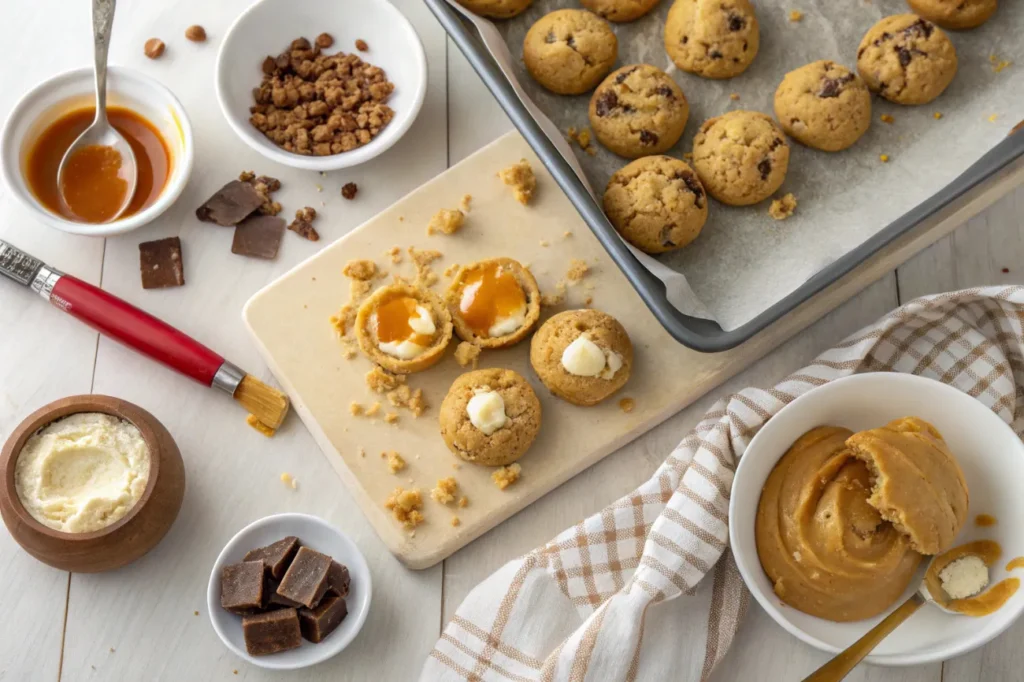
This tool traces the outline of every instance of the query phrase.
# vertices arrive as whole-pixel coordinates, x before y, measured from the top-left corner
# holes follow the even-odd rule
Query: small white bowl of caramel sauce
[[[99,223],[82,219],[62,202],[57,182],[57,170],[64,153],[91,122],[95,112],[92,68],[88,67],[64,72],[38,85],[19,100],[5,123],[0,140],[0,167],[6,187],[41,222],[69,233],[106,237],[126,233],[148,223],[164,212],[179,196],[187,183],[193,165],[194,143],[190,124],[183,106],[167,88],[151,77],[125,67],[111,66],[108,72],[108,119],[132,144],[139,172],[137,187],[128,209],[116,220]]]

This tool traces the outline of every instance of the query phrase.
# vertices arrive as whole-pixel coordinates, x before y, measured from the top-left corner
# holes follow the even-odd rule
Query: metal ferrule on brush
[[[245,376],[245,372],[230,362],[225,361],[218,369],[213,378],[212,386],[224,391],[230,395],[234,395]]]
[[[63,273],[37,259],[4,241],[0,239],[0,274],[24,286],[29,287],[49,302],[55,285]]]

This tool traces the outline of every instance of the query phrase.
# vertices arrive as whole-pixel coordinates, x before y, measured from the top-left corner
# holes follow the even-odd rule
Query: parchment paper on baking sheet
[[[768,203],[734,209],[713,201],[701,237],[677,253],[641,260],[668,286],[669,298],[683,313],[714,319],[727,331],[740,326],[796,289],[805,280],[941,189],[1005,137],[1024,114],[1024,2],[1003,2],[989,23],[969,31],[948,31],[958,53],[959,71],[950,87],[932,104],[907,108],[873,97],[873,123],[866,135],[852,149],[833,154],[812,150],[790,140],[792,151],[787,179],[779,193],[793,192],[799,203],[796,214],[784,221],[775,221],[767,214]],[[760,52],[748,71],[725,82],[706,79],[676,69],[663,49],[663,26],[671,1],[663,0],[650,14],[631,24],[611,24],[620,44],[617,66],[643,62],[665,69],[681,85],[692,109],[683,139],[668,154],[679,157],[691,149],[693,137],[701,121],[729,110],[750,109],[773,114],[773,93],[786,72],[817,59],[830,59],[855,69],[856,50],[865,32],[881,17],[910,11],[903,1],[891,0],[754,0],[761,33]],[[564,0],[536,0],[526,12],[510,20],[492,23],[473,17],[491,53],[514,82],[528,107],[551,118],[550,136],[564,135],[569,127],[586,127],[589,95],[571,97],[550,94],[532,80],[521,61],[523,37],[535,20],[552,10],[580,5]],[[583,172],[598,200],[611,174],[627,162],[604,149],[595,140],[596,156],[562,146],[576,169]],[[804,13],[801,22],[789,21],[793,9]],[[893,123],[881,122],[881,114],[890,114]]]

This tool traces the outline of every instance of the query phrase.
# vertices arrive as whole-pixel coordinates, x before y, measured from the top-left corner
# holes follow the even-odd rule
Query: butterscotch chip
[[[530,202],[536,188],[536,178],[532,168],[526,158],[499,172],[499,177],[504,184],[512,188],[515,199],[522,204],[526,205]]]
[[[481,347],[466,341],[459,343],[454,354],[456,362],[462,367],[468,367],[472,364],[472,369],[476,370]]]
[[[793,215],[797,207],[797,201],[795,197],[792,193],[788,193],[782,197],[772,201],[769,208],[769,215],[776,220],[783,220]]]
[[[355,46],[358,51],[365,52],[369,50],[368,45],[365,40],[357,39],[355,42]]]
[[[503,490],[518,481],[521,475],[521,467],[518,463],[514,463],[507,466],[501,467],[492,473],[492,479],[499,489]]]
[[[253,414],[249,414],[246,419],[247,424],[254,429],[268,438],[273,437],[276,433],[277,430],[265,424],[261,421]]]
[[[369,260],[351,260],[343,267],[343,273],[345,276],[355,280],[366,281],[373,279],[377,273],[377,267],[375,263]]]
[[[316,45],[321,48],[327,48],[331,47],[334,43],[334,38],[330,34],[326,33],[321,33],[316,37],[315,42]]]
[[[448,477],[437,481],[435,488],[431,492],[431,498],[441,504],[446,505],[455,501],[455,494],[458,488],[457,480],[453,477]]]
[[[185,37],[192,42],[203,42],[208,38],[205,29],[199,25],[190,25],[185,32]]]
[[[460,210],[444,209],[440,209],[432,218],[428,224],[427,229],[427,235],[433,235],[439,233],[450,235],[455,234],[463,227],[465,219],[465,214]]]
[[[404,489],[398,486],[384,503],[385,508],[391,511],[394,519],[408,528],[414,528],[425,520],[421,512],[423,503],[422,496],[418,489]]]
[[[396,474],[406,468],[406,462],[399,453],[393,451],[386,454],[388,468],[391,474]]]
[[[163,55],[166,46],[164,42],[157,38],[151,38],[146,41],[144,45],[144,55],[151,59],[156,59]]]

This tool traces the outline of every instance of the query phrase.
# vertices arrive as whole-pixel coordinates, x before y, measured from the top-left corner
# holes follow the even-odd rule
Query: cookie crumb
[[[740,99],[740,95],[737,93],[731,93],[729,96],[730,100],[734,101],[738,101]]]
[[[469,499],[465,496],[461,496],[457,503],[458,508],[466,508],[469,504]]]
[[[453,516],[451,519],[450,523],[452,527],[457,527],[459,526],[461,522],[458,516]]]
[[[198,610],[194,610],[193,614],[195,615],[193,616],[199,616],[199,612]]]
[[[795,197],[792,193],[788,193],[781,197],[772,201],[768,210],[770,216],[776,220],[784,220],[792,216],[797,207],[797,201]]]
[[[885,154],[881,154],[878,159],[883,163],[888,163],[890,159],[889,155]]]
[[[446,268],[443,272],[443,275],[447,278],[453,278],[458,275],[461,269],[460,265],[456,263],[453,263]]]
[[[570,127],[567,131],[567,136],[570,141],[575,143],[579,146],[581,150],[592,156],[597,153],[592,144],[592,135],[588,128],[577,129],[576,127]]]
[[[478,359],[481,352],[480,347],[468,342],[463,341],[458,344],[454,354],[455,359],[459,366],[464,368],[472,365],[473,370],[477,369]]]
[[[580,282],[586,277],[590,269],[584,260],[573,258],[570,263],[566,276],[568,283],[573,284]]]
[[[356,49],[362,52],[367,52],[369,49],[369,47],[365,40],[361,39],[357,39],[355,42]]]
[[[208,38],[205,29],[200,25],[191,25],[186,29],[185,34],[186,39],[193,42],[203,42]]]
[[[463,227],[465,219],[465,215],[461,210],[445,209],[440,209],[431,219],[428,224],[426,232],[429,237],[439,232],[446,235],[451,235],[456,233]]]
[[[556,286],[556,292],[553,294],[546,294],[542,293],[541,298],[541,305],[545,307],[550,307],[559,305],[564,302],[566,294],[566,286],[565,282],[559,282]]]
[[[1012,61],[1001,59],[994,54],[990,54],[989,61],[992,65],[993,72],[998,73],[1012,65]]]
[[[618,404],[621,411],[628,414],[634,411],[635,407],[635,400],[632,398],[626,397],[621,399],[620,399]]]
[[[364,449],[361,445],[358,449],[357,453],[358,453],[359,457],[364,458],[365,458],[366,454],[365,447]]]
[[[422,495],[418,489],[404,489],[398,486],[384,503],[385,508],[392,512],[393,518],[403,524],[406,528],[413,529],[424,521],[424,517],[420,511],[423,504]]]
[[[684,160],[688,162],[692,162],[694,157],[693,152],[686,152],[682,155]]]
[[[238,675],[238,671],[237,669],[233,669],[232,673],[234,674],[232,675]]]
[[[405,376],[393,374],[376,365],[365,375],[365,381],[368,388],[377,393],[384,394],[395,389],[405,382]]]
[[[261,421],[254,414],[250,414],[246,417],[246,421],[249,426],[268,438],[273,437],[276,433],[276,429],[272,428]]]
[[[998,118],[998,114],[993,114],[989,116],[987,120],[990,122],[996,122],[997,118]]]
[[[563,238],[566,239],[570,238],[573,236],[573,232],[570,230],[566,230],[563,234]]]
[[[802,12],[794,9],[789,12],[789,22],[800,22],[804,16]]]
[[[434,250],[420,250],[410,246],[408,249],[408,253],[416,269],[416,278],[414,284],[421,288],[427,288],[432,286],[438,281],[438,277],[429,265],[436,260],[442,258],[441,252]]]
[[[386,453],[382,453],[382,455],[386,455],[388,469],[391,474],[396,474],[406,468],[406,461],[402,458],[400,454],[394,451]]]
[[[452,464],[452,468],[455,470],[459,470],[461,469],[461,465],[457,462],[453,462]]]
[[[384,421],[389,424],[397,424],[399,420],[399,416],[397,413],[389,412],[385,414]]]
[[[519,480],[521,473],[521,466],[517,463],[513,463],[508,466],[500,467],[492,473],[492,479],[499,489],[503,490]]]
[[[391,263],[396,265],[402,263],[402,254],[400,246],[394,246],[385,253],[389,258]]]
[[[280,481],[294,490],[297,489],[297,481],[293,478],[291,474],[285,472],[280,475]]]
[[[408,385],[402,384],[395,389],[387,392],[386,397],[391,406],[408,409],[413,414],[414,418],[418,418],[428,407],[427,402],[423,395],[422,389],[418,389],[412,390]]]
[[[941,119],[943,116],[942,112],[937,111],[933,114],[933,118],[937,120]]]
[[[469,193],[463,196],[463,197],[460,203],[460,210],[464,213],[468,213],[470,210],[470,206],[472,201],[472,197]]]
[[[341,189],[341,195],[347,200],[354,200],[358,192],[358,187],[356,183],[352,182],[347,182]]]
[[[318,233],[311,223],[317,218],[317,211],[312,207],[306,206],[296,211],[294,220],[289,224],[287,229],[295,232],[300,236],[310,241],[317,242],[320,238]]]
[[[584,299],[583,304],[585,307],[589,307],[592,305],[593,301],[593,297],[589,295],[587,295]]]
[[[349,406],[349,412],[351,416],[359,416],[363,414],[364,409],[362,405],[356,401],[352,401]]]
[[[880,120],[885,123],[890,124],[894,123],[894,117],[889,114],[883,114],[880,116]]]
[[[448,478],[438,479],[435,488],[431,490],[431,498],[442,505],[447,505],[455,501],[455,496],[458,486],[456,479],[453,477],[446,477]]]
[[[532,198],[536,187],[536,178],[532,168],[526,158],[502,170],[497,174],[503,183],[513,189],[513,194],[516,200],[526,206]]]
[[[375,402],[367,408],[366,407],[364,414],[368,417],[374,417],[380,412],[381,408],[381,402]]]
[[[546,240],[540,240],[539,245],[542,247],[547,247],[549,246],[549,242]]]
[[[377,273],[377,266],[373,261],[364,259],[356,259],[348,262],[344,267],[342,272],[347,277],[359,281],[368,281],[373,279]]]
[[[109,652],[111,653],[115,653],[116,651],[116,650],[113,646],[109,647]]]

